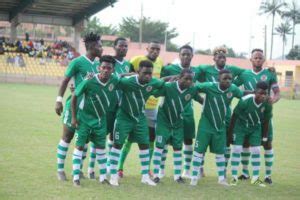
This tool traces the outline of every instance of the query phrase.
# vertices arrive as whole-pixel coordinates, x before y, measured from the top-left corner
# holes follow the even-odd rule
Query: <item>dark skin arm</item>
[[[77,128],[78,124],[76,117],[76,108],[77,102],[77,98],[74,94],[72,95],[71,104],[72,118],[71,123],[73,127]]]
[[[62,82],[59,89],[58,96],[59,96],[63,97],[69,82],[71,78],[69,77],[65,77]],[[56,102],[55,108],[55,112],[60,116],[63,110],[63,106],[62,102]]]
[[[204,99],[200,94],[199,92],[194,99],[196,101],[202,105],[203,105]]]
[[[235,114],[233,113],[231,117],[231,119],[229,127],[227,133],[227,146],[229,146],[233,141],[233,130],[236,122],[236,118],[237,119]]]
[[[269,99],[269,103],[273,104],[279,101],[280,99],[280,91],[279,87],[275,87],[277,88],[273,88],[273,93],[274,93],[273,97],[270,97]]]

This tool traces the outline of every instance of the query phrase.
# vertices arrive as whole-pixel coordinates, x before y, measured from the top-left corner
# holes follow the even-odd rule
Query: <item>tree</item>
[[[287,4],[283,2],[283,3],[278,0],[274,0],[270,1],[268,0],[266,1],[261,3],[260,7],[261,13],[262,14],[272,15],[272,25],[271,30],[272,28],[271,35],[271,42],[270,55],[270,59],[272,59],[273,44],[274,26],[274,22],[276,14],[280,14],[282,13],[281,8]]]
[[[297,23],[300,23],[300,9],[297,5],[295,1],[293,1],[292,4],[288,5],[287,6],[287,11],[283,11],[282,15],[280,15],[284,18],[286,18],[292,20],[293,24],[291,25],[293,25],[292,40],[292,49],[294,46],[294,38],[296,33],[295,32],[295,27]]]
[[[282,59],[284,59],[284,50],[286,43],[287,39],[287,35],[293,34],[291,33],[292,29],[291,25],[287,22],[283,23],[282,23],[275,28],[276,32],[282,37]]]
[[[90,32],[99,33],[97,34],[104,35],[115,35],[119,32],[118,31],[115,27],[111,25],[105,26],[106,25],[101,25],[100,20],[96,17],[93,18],[88,20],[87,24],[87,28],[82,32],[82,35],[84,35]]]
[[[294,48],[292,48],[286,57],[287,59],[292,60],[300,60],[300,45],[295,45]]]
[[[147,18],[143,18],[142,25],[143,32],[142,33],[142,42],[146,42],[157,41],[161,43],[165,42],[166,31],[167,33],[167,48],[169,45],[169,43],[173,49],[174,47],[173,43],[172,46],[170,40],[178,36],[178,34],[176,28],[169,28],[169,24],[165,22],[158,21],[152,20],[151,19],[146,17]],[[135,19],[132,17],[125,17],[119,25],[119,32],[121,36],[125,37],[129,37],[132,41],[137,42],[139,41],[139,36],[140,20]]]

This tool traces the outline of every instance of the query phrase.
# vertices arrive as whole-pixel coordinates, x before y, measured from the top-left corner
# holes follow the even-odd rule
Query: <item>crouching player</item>
[[[98,180],[102,183],[108,183],[106,176],[106,154],[105,150],[106,134],[106,120],[105,116],[110,104],[110,98],[114,92],[119,79],[115,76],[111,75],[113,71],[113,66],[115,62],[114,58],[110,56],[103,56],[100,60],[101,64],[99,68],[100,72],[90,79],[86,79],[76,88],[72,98],[72,125],[76,127],[75,138],[75,148],[73,154],[73,182],[74,186],[80,186],[79,174],[83,151],[84,146],[87,140],[90,140],[95,145],[96,151],[96,159],[99,165],[99,169],[100,175]],[[79,106],[80,112],[76,111],[77,100],[80,95],[85,95]]]
[[[193,167],[191,185],[196,185],[200,177],[198,175],[204,155],[208,146],[210,147],[210,152],[216,154],[216,162],[218,173],[218,183],[222,185],[229,186],[225,178],[225,159],[224,155],[226,146],[226,129],[225,120],[228,108],[233,98],[233,97],[240,98],[243,96],[243,92],[236,86],[232,82],[232,73],[228,70],[224,69],[219,72],[219,82],[212,82],[200,83],[201,86],[200,91],[206,94],[206,97],[203,106],[203,111],[199,122],[193,156]]]
[[[268,136],[269,121],[272,116],[272,105],[268,101],[267,94],[268,96],[268,83],[260,81],[256,85],[255,94],[250,94],[243,97],[235,108],[231,120],[229,131],[230,139],[234,135],[232,158],[231,162],[232,176],[231,185],[237,185],[238,179],[238,169],[241,159],[241,153],[243,149],[243,145],[246,139],[249,141],[250,147],[252,168],[253,172],[252,177],[251,184],[258,185],[264,187],[266,186],[263,183],[259,178],[260,164],[260,150],[261,140],[266,143]]]
[[[156,91],[153,93],[155,97],[162,96],[164,97],[162,102],[159,108],[157,120],[155,148],[153,160],[154,170],[153,168],[154,178],[154,182],[157,183],[160,181],[159,175],[159,171],[161,164],[163,151],[166,144],[169,143],[172,145],[174,152],[173,151],[174,169],[174,181],[181,183],[185,183],[181,176],[182,166],[182,147],[184,139],[184,126],[183,115],[186,107],[189,106],[192,99],[199,100],[201,98],[197,91],[197,87],[192,85],[193,83],[194,73],[191,69],[187,68],[182,70],[179,76],[179,80],[175,82],[166,83],[161,89]]]

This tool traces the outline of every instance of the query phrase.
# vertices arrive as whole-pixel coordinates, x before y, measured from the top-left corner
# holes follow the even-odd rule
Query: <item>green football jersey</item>
[[[131,70],[132,72],[131,68],[131,64],[129,63],[130,62],[124,59],[121,63],[119,60],[115,59],[116,62],[114,66],[114,73],[119,76],[120,74],[129,73]]]
[[[93,125],[100,124],[101,118],[105,115],[108,110],[112,98],[119,81],[118,77],[112,75],[110,79],[106,83],[102,83],[98,77],[97,73],[93,78],[85,80],[75,89],[75,96],[79,97],[79,96],[83,95],[83,99],[81,101],[79,105],[79,109],[81,110],[79,118],[86,123],[92,126]]]
[[[92,61],[84,55],[82,55],[72,60],[66,70],[65,75],[67,77],[74,78],[75,89],[82,81],[83,81],[88,74],[95,74],[98,72],[97,68],[99,65],[99,61]]]
[[[198,77],[196,77],[197,80],[201,82],[218,82],[219,72],[220,70],[214,65],[201,65],[197,67],[197,73]],[[224,69],[228,70],[232,73],[233,79],[234,79],[240,75],[241,75],[244,70],[245,72],[245,69],[240,68],[236,66],[230,65],[226,65],[225,64]]]
[[[166,66],[162,68],[161,75],[161,77],[171,76],[175,75],[179,75],[184,68],[179,64],[173,64]],[[194,102],[190,101],[189,106],[187,106],[184,114],[187,115],[193,115],[193,103]],[[198,71],[196,67],[191,66],[190,68],[194,73],[194,80],[192,81],[196,82],[199,75],[198,76]]]
[[[238,123],[243,126],[249,128],[253,127],[260,126],[264,119],[265,120],[269,120],[272,116],[272,105],[267,102],[268,101],[258,104],[255,101],[255,96],[254,94],[250,94],[241,98],[238,103],[234,110],[235,115],[236,113],[237,119],[237,123]]]
[[[130,66],[131,66],[129,62],[126,60],[124,59],[121,63],[119,60],[115,59],[116,62],[114,66],[114,74],[118,76],[119,78],[120,74],[129,73],[131,70]],[[121,92],[120,90],[115,90],[115,94],[114,92],[112,99],[111,97],[111,103],[108,111],[115,112],[117,108],[118,102],[120,102],[122,93]]]
[[[122,97],[120,105],[120,109],[121,109],[130,116],[137,121],[138,121],[139,116],[144,114],[145,106],[145,104],[148,99],[152,94],[153,90],[161,88],[164,84],[165,82],[162,80],[156,78],[152,78],[149,83],[145,84],[143,84],[139,83],[138,79],[138,75],[134,75],[127,77],[121,78],[119,83],[118,88],[122,90]]]
[[[175,75],[179,75],[184,68],[179,64],[173,64],[166,66],[162,68],[161,73],[161,77],[171,76]],[[195,73],[194,76],[194,82],[196,82],[196,78],[195,80],[196,76],[197,78],[196,73],[198,72],[196,68],[192,66],[190,66],[190,69]]]
[[[257,73],[252,70],[248,69],[249,70],[245,70],[238,78],[234,80],[234,84],[235,84],[238,86],[243,85],[245,90],[254,91],[256,86],[256,83],[260,81],[264,81],[268,83],[269,87],[269,91],[270,93],[271,89],[278,87],[277,81],[277,77],[275,73],[273,72],[271,72],[267,69],[263,69],[259,72],[257,72]]]
[[[213,127],[218,131],[222,129],[225,124],[225,117],[227,113],[227,110],[231,102],[234,97],[239,98],[243,97],[243,93],[236,85],[232,84],[227,90],[221,90],[219,83],[207,82],[203,83],[198,83],[200,88],[200,92],[202,92],[206,94],[205,101],[204,100],[202,115],[203,115],[211,122]]]
[[[162,96],[163,96],[161,103],[159,107],[158,115],[162,115],[162,117],[170,124],[170,128],[176,126],[182,122],[183,117],[182,115],[185,110],[186,107],[189,106],[192,99],[197,97],[198,94],[197,89],[195,86],[193,86],[184,90],[180,89],[178,81],[174,82],[170,82],[165,84],[161,89],[157,90],[153,93],[155,97]]]

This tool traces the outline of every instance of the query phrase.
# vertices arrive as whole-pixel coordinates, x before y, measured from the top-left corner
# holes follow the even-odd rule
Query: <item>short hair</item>
[[[193,71],[189,68],[185,68],[183,69],[182,69],[181,73],[179,75],[180,78],[184,76],[186,73],[191,74],[193,74]]]
[[[219,76],[223,74],[231,74],[231,71],[226,69],[223,69],[219,71]]]
[[[213,50],[213,54],[214,56],[222,53],[223,54],[227,54],[228,53],[226,47],[222,46],[221,47],[217,47]]]
[[[126,38],[122,37],[119,37],[115,39],[114,42],[114,46],[116,46],[117,45],[119,41],[127,41]]]
[[[139,68],[143,68],[144,67],[149,68],[153,68],[153,63],[152,62],[147,60],[144,60],[139,63]]]
[[[252,54],[255,52],[259,52],[263,53],[263,50],[258,48],[256,48],[252,50],[251,53]]]
[[[86,34],[83,39],[83,40],[87,49],[88,46],[86,45],[93,42],[97,42],[100,41],[101,37],[100,35],[96,33],[91,32],[87,34]]]
[[[193,52],[193,48],[189,45],[184,45],[180,47],[179,50],[180,51],[183,49],[187,49],[191,50],[192,54]]]
[[[257,89],[268,90],[269,86],[268,88],[268,83],[264,81],[259,81],[258,83],[257,81],[256,87],[256,91]]]
[[[102,62],[106,62],[110,63],[114,65],[116,61],[115,60],[113,57],[114,56],[108,55],[103,55],[100,59],[101,64]]]

